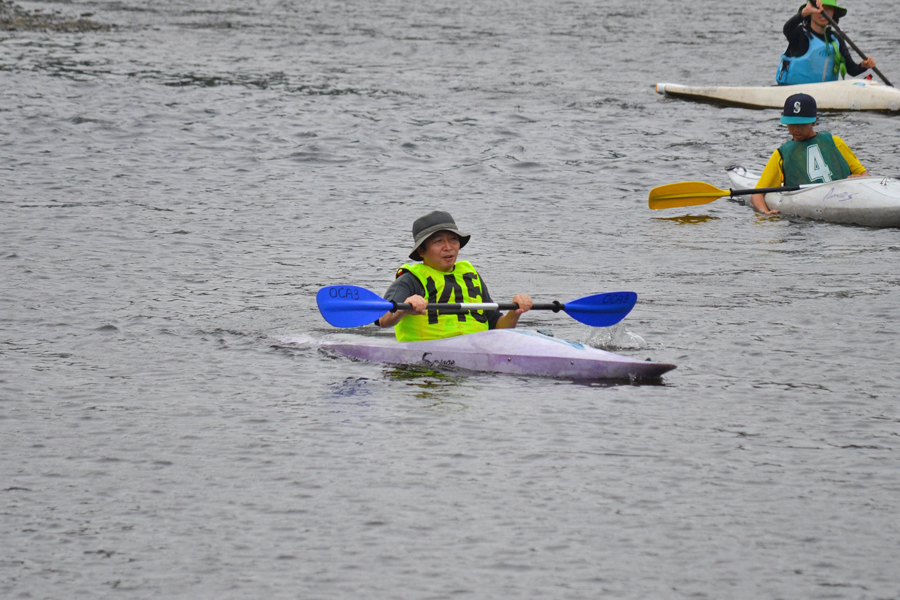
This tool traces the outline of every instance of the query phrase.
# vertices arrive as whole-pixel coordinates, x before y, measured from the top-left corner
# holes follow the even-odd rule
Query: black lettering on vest
[[[475,281],[477,278],[477,274],[470,272],[463,274],[463,278],[466,284],[467,290],[470,298],[475,299],[481,297],[481,288],[475,285]]]
[[[432,277],[429,276],[426,281],[426,296],[425,300],[430,303],[433,303],[437,297],[437,292],[435,283]],[[429,308],[428,311],[428,320],[430,326],[438,323],[438,310]]]
[[[454,275],[446,273],[443,292],[439,300],[440,303],[447,303],[451,302],[451,296],[455,298],[455,302],[461,303],[465,301],[462,289]],[[459,322],[466,322],[466,317],[465,313],[458,313],[457,316]]]
[[[475,280],[477,280],[477,274],[470,272],[462,274],[466,285],[469,297],[473,299],[483,299],[481,287],[475,285]],[[484,312],[485,311],[476,311],[469,311],[472,317],[477,321],[484,324],[488,319]]]

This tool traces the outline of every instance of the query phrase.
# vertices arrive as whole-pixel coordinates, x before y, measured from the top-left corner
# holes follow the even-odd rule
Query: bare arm
[[[783,184],[783,171],[780,152],[776,150],[771,155],[755,187],[759,188],[778,187]],[[751,197],[751,204],[755,210],[767,215],[776,214],[780,213],[776,210],[769,210],[763,194],[753,194]]]
[[[513,302],[518,304],[519,308],[515,310],[511,311],[500,317],[496,324],[495,328],[499,329],[510,328],[515,328],[521,315],[531,309],[533,304],[532,300],[528,295],[522,294],[518,294],[513,297]]]
[[[419,295],[415,295],[407,298],[404,302],[412,305],[412,310],[398,310],[394,312],[387,312],[378,319],[378,324],[382,327],[393,327],[399,322],[401,318],[407,315],[426,315],[427,301]]]
[[[764,194],[753,194],[751,197],[751,201],[753,208],[757,211],[767,215],[779,214],[781,212],[777,210],[770,210],[765,202]]]

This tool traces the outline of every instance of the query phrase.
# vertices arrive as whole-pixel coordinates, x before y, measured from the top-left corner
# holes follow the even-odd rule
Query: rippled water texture
[[[694,179],[727,188],[726,165],[760,166],[785,136],[776,111],[756,111],[669,100],[654,93],[653,83],[770,84],[783,43],[780,30],[796,3],[518,1],[94,2],[19,3],[23,10],[94,22],[99,28],[0,31],[0,555],[0,597],[9,598],[897,598],[900,496],[897,338],[900,333],[900,232],[756,216],[735,201],[651,213],[646,194],[654,185]],[[638,306],[615,331],[594,332],[562,315],[529,312],[522,325],[679,366],[656,385],[591,384],[356,363],[320,352],[316,343],[333,332],[316,312],[314,293],[325,284],[352,283],[382,292],[409,251],[411,221],[434,207],[449,210],[474,237],[461,255],[478,266],[498,300],[523,291],[544,302],[624,289],[638,292]],[[821,127],[843,137],[873,173],[900,175],[897,114],[825,113]],[[841,25],[893,81],[900,81],[900,50],[891,3],[855,1]]]

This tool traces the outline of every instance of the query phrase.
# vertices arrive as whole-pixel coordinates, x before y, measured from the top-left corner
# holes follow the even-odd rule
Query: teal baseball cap
[[[783,110],[783,115],[780,120],[782,124],[790,125],[816,123],[817,117],[817,105],[815,100],[810,94],[793,94],[786,99]]]

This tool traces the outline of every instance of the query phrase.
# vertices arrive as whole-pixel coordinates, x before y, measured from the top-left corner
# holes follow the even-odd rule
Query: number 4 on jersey
[[[813,183],[820,179],[824,184],[832,181],[832,173],[825,161],[819,146],[815,144],[811,144],[807,149],[807,172],[810,182]]]

